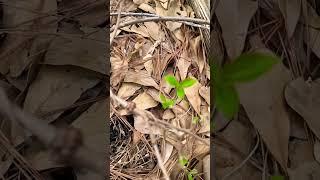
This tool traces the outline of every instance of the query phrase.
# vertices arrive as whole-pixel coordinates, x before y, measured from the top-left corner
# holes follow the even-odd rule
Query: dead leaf
[[[178,67],[181,79],[184,80],[186,77],[188,73],[188,70],[191,64],[191,61],[187,52],[188,51],[183,51],[180,58],[177,61],[177,67]]]
[[[44,64],[57,65],[72,65],[77,66],[95,71],[104,74],[108,73],[107,72],[106,60],[105,53],[105,48],[107,43],[106,40],[106,34],[104,30],[100,29],[94,29],[99,31],[88,37],[96,40],[76,38],[70,38],[58,37],[53,40],[50,44],[45,56]]]
[[[314,161],[313,152],[313,147],[311,143],[307,141],[295,140],[294,140],[289,143],[289,152],[290,168],[293,169],[298,168],[301,164]]]
[[[155,9],[148,4],[147,3],[143,3],[141,4],[140,4],[138,8],[146,12],[148,12],[152,14],[155,14],[156,13]]]
[[[119,88],[117,96],[121,98],[126,100],[132,96],[135,92],[141,88],[141,86],[134,83],[122,83],[121,87]]]
[[[210,87],[208,87],[202,86],[199,90],[199,95],[200,93],[201,97],[203,97],[208,104],[209,106],[210,104]]]
[[[144,92],[143,93],[138,95],[133,101],[135,104],[136,102],[136,107],[143,110],[149,109],[157,106],[158,104],[158,102],[153,99],[148,93]]]
[[[201,84],[197,81],[195,84],[190,87],[184,89],[185,91],[186,96],[188,100],[194,109],[198,114],[199,115],[201,115],[200,111],[201,99],[200,95],[199,94],[199,89],[201,88]]]
[[[280,10],[285,20],[288,37],[291,38],[295,30],[297,24],[300,17],[301,7],[301,0],[278,0]]]
[[[210,169],[211,171],[210,166],[210,155],[208,155],[204,157],[202,161],[203,161],[203,166],[204,180],[210,180],[210,171],[211,173]]]
[[[148,73],[146,70],[136,71],[138,72],[132,71],[134,70],[129,70],[126,74],[125,79],[124,77],[124,82],[130,82],[138,84],[145,86],[151,86],[157,89],[159,89],[159,87],[157,83],[154,80]]]
[[[315,160],[319,163],[320,163],[320,144],[319,140],[316,140],[314,146],[314,152],[313,152]]]
[[[240,55],[244,47],[248,27],[252,17],[255,13],[258,7],[258,2],[249,0],[222,0],[217,6],[216,11],[215,11],[223,33],[222,33],[228,56],[232,59]]]
[[[169,120],[175,118],[175,114],[171,111],[173,110],[168,109],[166,110],[165,110],[163,114],[162,119],[167,120]]]
[[[320,168],[319,164],[315,161],[311,161],[313,162],[309,162],[301,164],[298,168],[294,169],[290,169],[288,170],[289,174],[290,180],[308,180],[319,179],[320,175]]]
[[[150,134],[161,135],[162,133],[162,129],[161,131],[160,127],[156,126],[151,126],[149,122],[148,124],[148,120],[143,118],[143,117],[135,115],[133,115],[134,119],[134,127],[135,129],[143,134]]]
[[[160,96],[160,94],[158,90],[153,88],[148,88],[146,92],[156,101],[161,103]]]
[[[125,59],[118,56],[113,57],[112,55],[110,59],[111,63],[111,73],[112,73],[110,78],[111,80],[111,85],[114,87],[118,85],[125,77],[128,70],[128,61]]]
[[[319,115],[319,112],[318,107],[320,107],[320,96],[319,92],[320,88],[320,79],[317,80],[309,84],[302,79],[303,78],[299,78],[289,83],[285,90],[285,94],[286,100],[290,107],[292,108],[298,113],[302,116],[307,123],[309,127],[318,138],[320,138],[320,124],[318,119]]]
[[[289,132],[290,127],[289,116],[286,109],[283,94],[284,88],[290,79],[290,74],[283,64],[279,63],[274,66],[272,70],[253,82],[239,85],[240,102],[241,102],[250,120],[261,135],[271,153],[283,168],[283,171],[287,169],[288,150]]]
[[[169,159],[173,151],[173,146],[169,143],[164,143],[164,150],[162,154],[163,160],[163,164],[165,164]]]
[[[199,68],[200,73],[202,73],[204,68],[205,62],[205,60],[202,47],[202,43],[201,36],[197,36],[196,38],[193,38],[190,42],[191,49],[192,55],[193,58],[191,58],[195,61]]]
[[[27,94],[24,104],[24,109],[29,112],[37,116],[40,116],[51,111],[67,107],[73,104],[80,96],[84,92],[88,89],[96,85],[99,81],[98,79],[92,76],[88,73],[84,71],[68,67],[48,67],[44,66],[41,69],[37,77],[31,85]],[[45,118],[49,123],[62,113],[61,112]]]

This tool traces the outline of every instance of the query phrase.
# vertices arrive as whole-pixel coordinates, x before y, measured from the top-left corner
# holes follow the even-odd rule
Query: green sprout
[[[197,116],[193,116],[195,117],[192,117],[192,122],[193,124],[197,124],[200,120],[201,119]]]
[[[193,169],[187,172],[187,174],[188,180],[194,180],[195,177],[198,173],[199,172],[195,169]]]
[[[173,99],[166,98],[161,92],[160,94],[160,98],[163,109],[172,108],[174,106],[175,102],[175,100]]]
[[[166,75],[165,77],[165,81],[170,85],[176,89],[176,93],[178,98],[182,100],[184,98],[185,94],[184,88],[190,87],[195,84],[197,80],[196,80],[192,78],[187,78],[182,81],[183,82],[178,82],[176,78],[174,77],[176,76],[170,75]]]
[[[195,169],[189,170],[187,167],[189,163],[188,159],[184,156],[180,155],[179,158],[179,160],[178,161],[181,166],[185,171],[187,175],[188,180],[194,180],[194,179],[198,173],[199,172]]]
[[[222,68],[218,68],[212,61],[211,67],[212,77],[214,85],[214,92],[215,104],[218,110],[222,112],[228,119],[233,119],[234,115],[238,113],[240,103],[239,96],[236,90],[235,85],[237,83],[249,82],[255,80],[262,75],[272,69],[273,65],[279,62],[279,58],[275,56],[266,54],[258,53],[245,53],[236,58],[234,62],[226,65]]]
[[[182,156],[179,156],[179,160],[178,161],[180,165],[184,168],[185,167],[187,167],[188,163],[188,159],[184,156],[180,155]]]
[[[271,180],[284,180],[285,179],[284,176],[280,176],[276,175],[278,176],[271,176]]]

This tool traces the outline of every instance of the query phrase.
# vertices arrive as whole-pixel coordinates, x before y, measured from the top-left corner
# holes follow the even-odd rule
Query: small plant
[[[178,98],[182,100],[184,98],[185,94],[184,88],[190,87],[196,83],[196,80],[192,78],[187,78],[182,81],[183,82],[178,82],[176,78],[174,77],[176,76],[170,75],[166,75],[165,77],[165,81],[170,85],[174,87],[176,90],[176,94]]]
[[[285,180],[284,176],[280,176],[276,175],[278,176],[271,176],[271,180]]]
[[[160,95],[160,101],[161,99],[163,109],[172,108],[174,106],[175,102],[175,100],[173,99],[166,98],[161,92]]]
[[[201,119],[197,116],[194,116],[192,119],[192,123],[195,124],[197,124],[200,120]]]
[[[187,175],[188,180],[194,180],[194,179],[198,173],[199,172],[195,169],[189,170],[187,167],[189,163],[188,159],[184,156],[180,155],[182,156],[179,156],[179,160],[178,161],[179,163],[182,167],[186,173]]]
[[[214,92],[215,104],[218,110],[222,112],[228,119],[232,119],[239,109],[239,97],[237,92],[235,88],[235,83],[240,83],[252,81],[256,79],[271,69],[273,65],[279,62],[278,58],[274,56],[260,53],[246,53],[239,56],[233,63],[225,65],[222,69],[218,68],[213,62],[211,68],[212,73],[213,77],[212,77],[214,85]]]

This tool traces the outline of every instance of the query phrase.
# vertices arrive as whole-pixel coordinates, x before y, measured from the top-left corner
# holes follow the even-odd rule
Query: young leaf
[[[193,169],[187,173],[188,180],[194,180],[194,176],[198,173],[196,169]]]
[[[235,61],[234,63],[229,64],[225,65],[222,72],[222,76],[225,82],[231,82],[229,83],[240,82],[245,82],[257,79],[260,76],[271,69],[273,65],[281,61],[275,56],[269,55],[268,54],[256,53],[248,53],[246,54],[240,55]]]
[[[197,124],[199,122],[199,118],[200,117],[196,116],[192,118],[192,122],[193,124]]]
[[[175,100],[173,99],[168,99],[167,101],[169,109],[170,107],[171,109],[174,105],[175,104]]]
[[[234,87],[234,86],[223,85],[221,84],[216,84],[214,93],[215,102],[217,109],[223,113],[226,118],[231,119],[232,119],[239,109],[239,98],[235,88]]]
[[[165,109],[169,108],[169,104],[166,100],[165,102],[162,102],[162,108]]]
[[[165,77],[165,81],[170,85],[174,87],[178,86],[179,84],[175,77],[176,76],[170,75],[166,75]]]
[[[176,89],[176,92],[179,99],[183,99],[185,95],[184,89],[180,86],[179,85]]]
[[[198,81],[192,78],[187,78],[183,80],[180,84],[183,88],[190,87],[193,85]]]
[[[178,161],[181,166],[184,167],[187,165],[188,161],[188,159],[184,156],[179,156],[179,160]]]

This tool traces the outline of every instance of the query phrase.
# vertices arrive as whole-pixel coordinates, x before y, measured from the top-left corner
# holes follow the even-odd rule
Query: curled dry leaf
[[[111,56],[110,60],[111,62],[111,85],[114,87],[118,85],[125,77],[128,70],[128,61],[125,59],[118,56]]]
[[[201,99],[200,95],[199,94],[199,89],[201,88],[201,84],[197,81],[195,84],[190,87],[184,89],[185,91],[186,96],[188,100],[194,109],[198,114],[199,115],[201,115],[200,111]]]
[[[143,110],[149,109],[157,106],[158,104],[158,102],[153,99],[148,93],[144,92],[143,93],[138,95],[133,101],[135,104],[136,102],[136,107]]]
[[[158,85],[153,78],[149,75],[147,71],[145,70],[138,71],[136,72],[132,70],[129,70],[125,75],[124,82],[130,82],[138,84],[145,86],[149,86],[153,87],[157,89],[159,89],[159,87]]]
[[[289,83],[285,90],[285,96],[286,100],[290,107],[294,109],[294,110],[302,116],[307,123],[309,127],[318,138],[320,138],[320,122],[318,119],[320,115],[319,113],[320,101],[320,79],[317,80],[309,84],[302,79],[303,78],[299,78]]]
[[[290,126],[289,120],[289,116],[286,109],[283,94],[285,86],[290,80],[290,74],[283,64],[279,63],[274,66],[272,70],[253,82],[239,85],[240,102],[241,102],[250,120],[261,135],[271,153],[285,171],[287,168],[288,150],[289,132]]]
[[[102,29],[91,29],[91,31],[96,30],[99,31],[89,36],[89,38],[95,39],[100,41],[90,40],[92,39],[71,38],[57,37],[51,42],[46,54],[44,61],[44,64],[57,65],[72,65],[77,66],[95,71],[103,74],[107,74],[107,70],[105,54],[105,48],[107,44],[106,38],[107,39],[105,31]],[[115,63],[113,60],[110,62]]]
[[[228,56],[232,59],[240,55],[244,47],[248,27],[252,17],[255,13],[258,7],[258,2],[249,0],[222,0],[218,5],[216,9],[216,13],[217,17],[222,29],[222,33]]]

